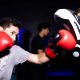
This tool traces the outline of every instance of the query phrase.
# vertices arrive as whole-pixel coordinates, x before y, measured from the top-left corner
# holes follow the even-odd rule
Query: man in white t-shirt
[[[20,27],[22,26],[20,22],[13,18],[7,17],[4,18],[3,17],[0,21],[0,80],[10,80],[11,78],[12,73],[14,66],[20,63],[22,63],[26,61],[29,61],[37,64],[41,64],[46,62],[50,60],[49,59],[47,56],[49,55],[52,54],[51,57],[52,55],[54,59],[55,56],[54,55],[55,55],[51,49],[51,53],[48,48],[48,50],[49,54],[48,53],[46,57],[45,52],[42,53],[44,54],[38,54],[40,55],[29,53],[31,52],[26,51],[18,46],[19,45],[13,45],[14,41],[15,43],[16,37],[19,32]],[[46,48],[46,52],[47,54],[47,50]]]

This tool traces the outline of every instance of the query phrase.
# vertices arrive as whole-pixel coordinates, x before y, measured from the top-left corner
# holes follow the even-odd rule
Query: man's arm
[[[49,59],[51,59],[55,58],[56,54],[51,48],[47,48],[43,51],[42,49],[38,49],[37,52],[39,54],[32,54],[28,57],[28,61],[32,62],[33,63],[40,64],[45,63],[49,61]]]
[[[57,43],[54,49],[52,49],[48,47],[48,48],[45,49],[45,52],[43,52],[41,53],[41,51],[39,50],[40,51],[40,54],[37,54],[37,55],[36,54],[32,54],[29,56],[29,59],[28,59],[30,61],[38,64],[40,64],[40,63],[45,63],[45,62],[49,61],[49,58],[52,58],[52,59],[55,58],[56,55],[56,49],[55,49],[57,46],[61,47],[62,49],[65,49],[65,50],[71,50],[75,48],[76,42],[75,38],[73,36],[69,31],[63,29],[63,30],[60,30],[59,33],[60,34],[60,39],[57,41]],[[55,37],[55,41],[57,39],[57,37]],[[54,42],[54,40],[53,41]],[[48,55],[46,56],[46,55]],[[47,56],[49,56],[47,57]],[[48,57],[50,57],[48,58]],[[57,36],[57,35],[56,35]]]
[[[28,62],[29,61],[33,63],[40,64],[45,63],[49,61],[49,59],[52,59],[56,57],[56,55],[55,51],[50,48],[46,48],[45,51],[41,50],[38,50],[38,54],[30,54],[28,58]]]

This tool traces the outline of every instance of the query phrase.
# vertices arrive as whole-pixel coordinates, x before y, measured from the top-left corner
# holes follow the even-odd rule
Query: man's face
[[[44,30],[44,35],[47,36],[49,32],[49,29],[47,28],[45,29]]]
[[[79,16],[80,16],[80,12],[76,14],[78,15]]]
[[[4,32],[5,32],[10,36],[13,41],[13,43],[16,39],[17,35],[19,32],[19,28],[17,26],[9,25],[11,26],[5,29],[4,28]]]

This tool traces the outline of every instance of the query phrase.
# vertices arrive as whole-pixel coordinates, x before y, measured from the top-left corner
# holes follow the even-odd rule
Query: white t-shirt
[[[0,80],[10,80],[11,78],[12,73],[14,66],[20,63],[26,62],[25,61],[29,58],[27,57],[31,54],[28,52],[16,45],[14,45],[10,50],[10,54],[4,57],[0,58]]]

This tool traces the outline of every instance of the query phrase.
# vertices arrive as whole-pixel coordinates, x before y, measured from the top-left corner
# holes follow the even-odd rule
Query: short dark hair
[[[50,24],[46,22],[41,22],[43,23],[38,24],[37,28],[38,32],[41,32],[43,28],[46,29],[46,28],[50,29]]]
[[[10,27],[10,25],[12,25],[18,27],[20,29],[22,26],[21,22],[14,18],[10,17],[4,17],[0,19],[0,26],[4,28],[4,29],[8,27]]]

